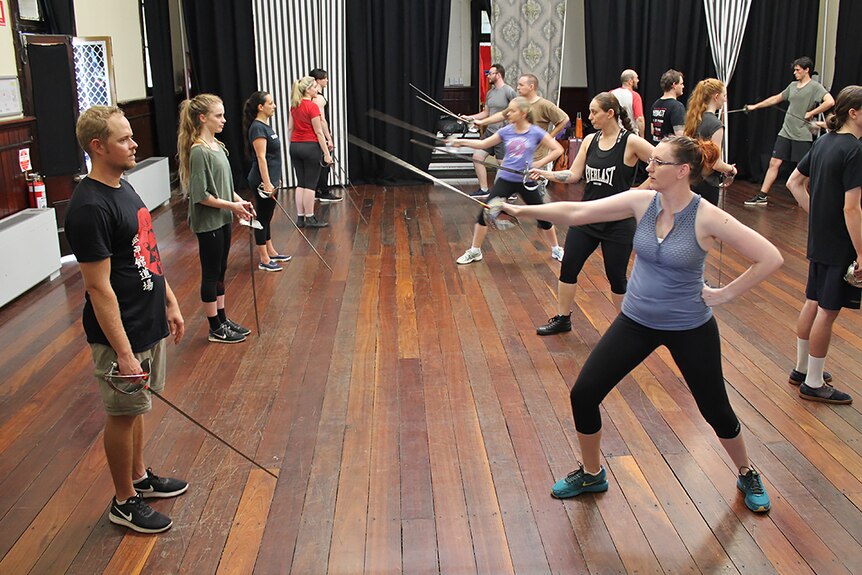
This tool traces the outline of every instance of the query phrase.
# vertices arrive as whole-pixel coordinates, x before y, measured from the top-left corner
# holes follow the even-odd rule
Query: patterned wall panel
[[[277,106],[277,111],[272,123],[274,129],[283,139],[285,173],[282,180],[292,187],[295,183],[287,148],[287,133],[291,88],[294,81],[318,66],[328,71],[330,85],[324,94],[329,102],[330,126],[335,146],[334,155],[347,172],[347,108],[345,83],[346,73],[346,43],[345,0],[253,0],[255,26],[257,68],[260,88],[272,94]],[[334,167],[331,171],[330,184],[346,184],[340,170]]]
[[[506,68],[508,78],[513,85],[521,74],[531,73],[539,78],[539,93],[556,104],[559,98],[564,42],[566,10],[566,0],[493,0],[492,5],[491,21],[492,25],[492,61],[499,62]]]

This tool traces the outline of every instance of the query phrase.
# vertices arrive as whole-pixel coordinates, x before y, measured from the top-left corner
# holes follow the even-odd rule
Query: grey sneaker
[[[220,325],[218,329],[209,331],[208,341],[212,342],[227,343],[238,343],[246,340],[246,336],[236,332],[225,322]]]
[[[551,250],[551,255],[552,259],[562,262],[564,255],[564,249],[560,246],[554,246]]]
[[[758,193],[750,199],[745,201],[743,205],[752,206],[766,206],[768,203],[768,199],[766,195]]]
[[[461,264],[468,264],[474,262],[483,260],[483,255],[481,249],[471,247],[460,257],[456,261],[456,263]]]
[[[816,402],[820,402],[834,404],[852,404],[852,398],[849,394],[839,391],[827,383],[820,387],[814,388],[810,387],[804,382],[799,386],[798,395],[803,399]]]

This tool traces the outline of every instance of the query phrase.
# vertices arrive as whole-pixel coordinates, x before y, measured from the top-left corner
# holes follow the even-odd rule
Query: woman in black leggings
[[[292,164],[297,180],[295,195],[297,214],[297,226],[302,227],[326,227],[328,223],[317,220],[314,214],[315,191],[321,170],[321,159],[326,166],[333,163],[322,125],[320,108],[312,101],[318,92],[318,84],[312,76],[306,76],[296,81],[292,89],[290,117],[289,121],[290,145],[289,151]]]
[[[255,240],[260,260],[258,268],[264,271],[277,272],[283,269],[278,263],[290,261],[291,256],[281,254],[274,248],[271,238],[271,222],[277,202],[271,197],[262,197],[258,191],[259,186],[265,194],[272,196],[281,182],[282,162],[280,138],[270,126],[269,121],[275,113],[276,106],[270,93],[263,91],[257,91],[250,96],[244,105],[243,126],[252,157],[252,165],[247,179],[255,199],[257,216],[262,228],[254,230]]]
[[[254,213],[251,203],[244,200],[234,192],[232,173],[224,146],[215,136],[223,130],[225,122],[224,107],[220,98],[211,94],[202,94],[181,103],[178,136],[179,171],[181,184],[189,199],[188,217],[190,227],[198,238],[201,269],[201,299],[209,324],[209,342],[236,343],[245,340],[250,330],[227,318],[225,307],[225,276],[231,239],[231,226],[234,214],[247,221]]]
[[[690,187],[718,160],[718,149],[711,141],[696,141],[684,136],[667,137],[655,148],[647,167],[649,190],[632,190],[591,202],[558,202],[541,206],[504,205],[504,211],[518,217],[528,217],[575,225],[635,218],[637,222],[633,243],[637,256],[620,314],[590,353],[571,391],[571,404],[584,464],[553,485],[552,495],[560,499],[609,489],[606,474],[600,460],[601,425],[600,404],[615,385],[659,346],[666,345],[692,393],[700,413],[712,427],[738,470],[737,488],[745,494],[745,504],[754,512],[765,512],[771,506],[759,475],[749,460],[739,422],[729,402],[722,373],[720,339],[712,307],[731,301],[775,271],[784,262],[778,250],[767,240],[693,192]],[[703,283],[704,259],[715,241],[723,241],[754,262],[744,273],[722,288],[714,289]]]
[[[625,109],[609,91],[595,95],[589,106],[591,123],[599,132],[586,136],[570,170],[557,172],[535,170],[536,174],[564,183],[578,182],[583,176],[586,180],[583,200],[588,201],[614,195],[630,188],[638,160],[647,161],[654,147],[633,132],[633,127]],[[601,245],[605,270],[611,289],[611,296],[618,310],[626,291],[627,281],[627,267],[630,259],[635,222],[630,218],[619,221],[570,227],[566,237],[564,254],[558,282],[557,313],[548,322],[537,329],[539,336],[571,331],[571,315],[579,274],[589,257]]]

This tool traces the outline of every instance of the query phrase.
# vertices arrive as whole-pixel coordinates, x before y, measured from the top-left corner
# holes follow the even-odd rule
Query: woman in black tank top
[[[590,103],[590,123],[599,131],[586,137],[570,170],[558,172],[539,171],[534,172],[555,181],[566,183],[577,183],[583,176],[586,180],[583,201],[589,201],[614,195],[630,188],[638,160],[648,161],[654,148],[644,139],[634,134],[630,118],[612,93],[605,92],[597,95]],[[626,288],[626,272],[631,253],[635,224],[633,218],[620,221],[571,227],[567,234],[558,285],[557,314],[537,330],[539,336],[571,331],[571,313],[575,295],[578,275],[589,256],[601,245],[607,278],[610,284],[614,303],[619,311]]]

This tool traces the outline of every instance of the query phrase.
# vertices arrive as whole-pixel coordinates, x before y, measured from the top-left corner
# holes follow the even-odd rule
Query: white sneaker
[[[471,247],[460,257],[456,261],[456,263],[461,264],[468,264],[473,262],[482,260],[483,258],[481,249]]]
[[[554,246],[551,250],[551,255],[552,259],[562,262],[564,255],[564,249],[560,246]]]

